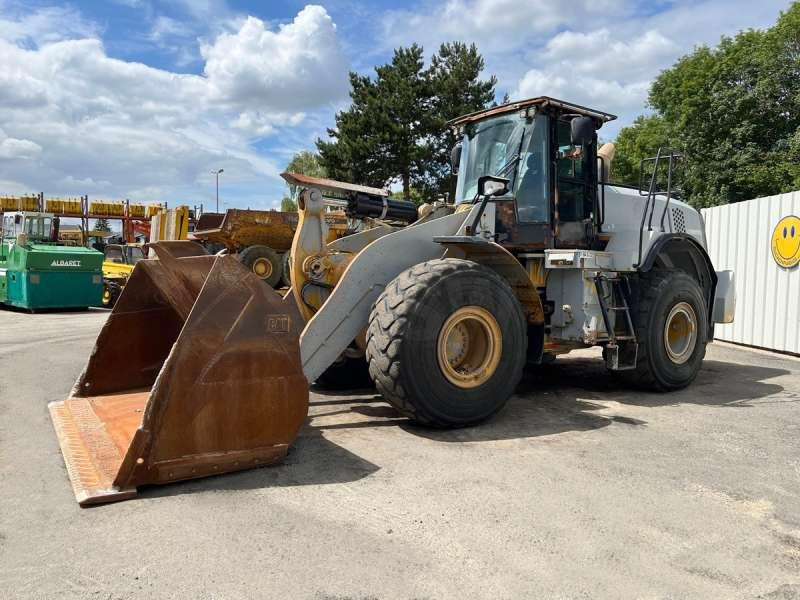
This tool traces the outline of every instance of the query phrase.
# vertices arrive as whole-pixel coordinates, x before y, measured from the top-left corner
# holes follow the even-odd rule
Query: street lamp
[[[216,212],[219,213],[219,175],[224,172],[224,169],[219,169],[217,170],[212,170],[211,173],[216,176]]]

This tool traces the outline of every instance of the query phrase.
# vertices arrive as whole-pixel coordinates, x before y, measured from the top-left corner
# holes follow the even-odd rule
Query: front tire
[[[638,343],[637,367],[630,371],[619,371],[618,375],[631,384],[657,391],[672,391],[684,388],[694,380],[701,367],[707,343],[708,325],[708,314],[703,292],[697,281],[686,273],[677,271],[665,272],[656,271],[642,275],[637,283],[634,304],[633,317]]]
[[[368,325],[366,354],[370,373],[379,391],[401,414],[421,423],[441,427],[464,426],[487,419],[503,407],[521,379],[526,357],[527,331],[521,307],[508,283],[495,272],[474,262],[458,259],[443,259],[425,262],[406,270],[390,283],[374,305]]]
[[[114,281],[108,280],[104,280],[101,301],[101,307],[111,309],[115,305],[122,291],[122,286]]]

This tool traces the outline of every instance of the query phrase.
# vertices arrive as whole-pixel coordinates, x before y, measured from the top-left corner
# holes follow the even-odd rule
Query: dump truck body
[[[192,237],[198,240],[204,240],[225,245],[230,251],[235,252],[252,245],[262,245],[267,246],[279,252],[284,252],[290,248],[294,232],[298,222],[297,212],[266,211],[256,210],[228,209],[219,224],[214,227],[214,221],[218,221],[218,214],[213,220],[210,215],[204,220],[205,215],[201,216],[197,229],[193,232]]]

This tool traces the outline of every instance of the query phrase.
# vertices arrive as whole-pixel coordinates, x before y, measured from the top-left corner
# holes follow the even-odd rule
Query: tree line
[[[638,184],[640,159],[655,155],[659,147],[674,149],[684,155],[676,174],[683,197],[699,208],[783,193],[800,188],[800,3],[795,2],[779,18],[775,25],[765,30],[746,30],[733,37],[724,37],[716,47],[701,46],[679,59],[674,65],[657,76],[649,91],[649,114],[638,117],[632,125],[621,130],[616,139],[617,152],[613,165],[613,177],[625,183]]]
[[[780,193],[800,188],[800,2],[794,2],[779,18],[775,25],[765,30],[746,30],[732,37],[723,37],[716,47],[699,46],[655,77],[649,92],[648,111],[618,133],[612,180],[637,186],[641,159],[654,156],[659,148],[672,148],[683,155],[676,173],[678,190],[682,197],[698,208]],[[454,42],[441,45],[426,68],[422,46],[398,47],[389,63],[376,67],[374,77],[350,72],[350,106],[336,114],[334,127],[327,130],[328,138],[315,140],[317,152],[298,152],[287,170],[379,187],[402,186],[402,196],[420,203],[454,191],[448,154],[456,141],[447,124],[453,118],[495,105],[496,76],[483,77],[484,61],[475,45]],[[292,200],[284,198],[283,207],[292,210]]]

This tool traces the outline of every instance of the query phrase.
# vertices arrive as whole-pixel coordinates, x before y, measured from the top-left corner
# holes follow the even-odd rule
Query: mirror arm
[[[475,236],[478,229],[484,210],[488,202],[490,197],[487,193],[483,198],[472,224],[470,228],[469,234]]]

